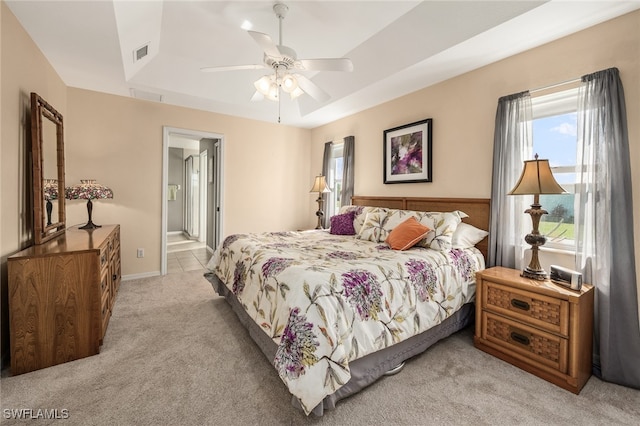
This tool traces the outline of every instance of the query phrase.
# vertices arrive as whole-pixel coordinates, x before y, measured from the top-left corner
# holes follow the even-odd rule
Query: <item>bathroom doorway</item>
[[[165,127],[163,133],[163,190],[161,274],[198,270],[203,270],[219,242],[222,220],[221,211],[222,189],[222,157],[223,135],[190,130]]]

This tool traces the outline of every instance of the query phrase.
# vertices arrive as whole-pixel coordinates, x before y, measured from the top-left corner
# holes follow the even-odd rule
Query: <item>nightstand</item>
[[[594,291],[592,285],[584,284],[579,292],[554,284],[550,280],[540,281],[520,277],[520,271],[502,267],[493,267],[476,273],[476,320],[474,342],[476,347],[537,376],[572,392],[578,394],[591,375]]]

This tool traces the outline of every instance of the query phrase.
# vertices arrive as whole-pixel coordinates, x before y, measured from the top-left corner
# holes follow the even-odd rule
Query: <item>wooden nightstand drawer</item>
[[[515,289],[489,281],[486,284],[486,290],[483,294],[482,307],[497,313],[526,322],[562,336],[568,337],[569,313],[569,305],[567,301],[542,295],[529,291]]]
[[[524,355],[523,360],[533,365],[541,364],[563,373],[567,373],[567,365],[568,343],[567,339],[558,336],[488,312],[483,312],[482,329],[483,338],[502,347],[513,356]]]
[[[579,393],[591,375],[591,357],[593,333],[593,313],[594,291],[591,285],[585,283],[579,292],[555,285],[549,280],[539,281],[520,277],[520,271],[502,267],[493,267],[476,273],[476,319],[474,343],[477,348],[575,393]]]

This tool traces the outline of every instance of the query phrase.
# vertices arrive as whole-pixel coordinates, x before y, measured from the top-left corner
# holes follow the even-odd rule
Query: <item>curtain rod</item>
[[[565,85],[574,83],[582,81],[581,80],[581,78],[576,78],[574,79],[573,79],[561,82],[546,86],[540,87],[533,89],[529,90],[530,94],[541,91],[546,90]]]

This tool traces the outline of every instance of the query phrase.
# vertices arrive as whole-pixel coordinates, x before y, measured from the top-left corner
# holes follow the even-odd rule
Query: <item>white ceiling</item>
[[[640,0],[574,1],[296,1],[288,0],[289,12],[283,23],[283,44],[294,49],[300,58],[349,57],[354,63],[354,72],[304,73],[332,97],[321,104],[305,94],[294,101],[282,96],[280,111],[282,124],[312,128],[417,90],[640,8]],[[268,34],[278,42],[278,21],[272,9],[274,1],[160,1],[98,0],[64,1],[8,0],[8,6],[68,86],[125,96],[158,97],[165,103],[272,122],[278,119],[278,103],[267,100],[256,102],[250,100],[255,91],[253,82],[269,70],[246,70],[206,73],[199,71],[203,67],[262,63],[262,50],[240,25],[246,20],[253,24],[252,30]],[[134,51],[149,42],[149,55],[134,63]]]

